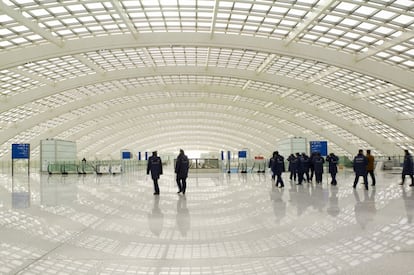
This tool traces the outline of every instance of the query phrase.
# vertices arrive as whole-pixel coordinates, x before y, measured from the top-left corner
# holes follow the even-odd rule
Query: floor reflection
[[[400,175],[377,173],[377,186],[366,192],[362,186],[352,189],[353,173],[339,173],[337,186],[331,186],[325,178],[323,184],[307,183],[298,186],[284,175],[285,188],[276,188],[269,174],[215,174],[193,175],[189,177],[186,196],[177,195],[174,173],[167,168],[160,180],[161,196],[153,196],[152,183],[145,180],[145,173],[115,175],[41,175],[33,173],[28,177],[11,177],[7,174],[0,174],[0,274],[9,274],[236,274],[349,274],[353,273],[376,274],[404,274],[414,269],[414,262],[406,260],[414,256],[414,237],[413,233],[414,196],[412,187],[398,185]]]

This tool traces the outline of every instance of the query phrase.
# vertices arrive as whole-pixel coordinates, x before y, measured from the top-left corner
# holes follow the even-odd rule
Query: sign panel
[[[239,151],[238,153],[238,157],[241,158],[247,158],[247,151]]]
[[[12,144],[12,159],[30,159],[30,144]]]
[[[310,141],[310,151],[311,153],[315,152],[319,152],[321,155],[322,156],[327,156],[328,154],[327,141]]]
[[[128,152],[124,151],[123,153],[122,151],[122,159],[131,159],[131,152]]]

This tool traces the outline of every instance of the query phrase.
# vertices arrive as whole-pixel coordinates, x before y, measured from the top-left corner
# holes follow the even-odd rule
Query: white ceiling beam
[[[410,30],[401,34],[400,36],[393,38],[382,44],[378,46],[374,47],[363,53],[357,55],[356,57],[356,61],[359,62],[365,59],[375,55],[380,52],[384,51],[388,49],[398,45],[408,40],[410,40],[414,38],[414,30]]]
[[[388,93],[389,92],[394,91],[399,89],[399,87],[393,85],[383,89],[372,90],[368,92],[363,93],[355,96],[357,99],[361,99],[366,98],[372,96],[376,96]]]
[[[87,38],[66,41],[65,46],[62,50],[50,45],[40,45],[35,48],[21,48],[14,50],[0,52],[0,70],[6,69],[24,64],[30,61],[37,61],[67,55],[99,50],[103,48],[113,49],[126,48],[134,48],[157,47],[176,45],[200,47],[244,49],[249,49],[254,51],[272,53],[283,56],[284,55],[317,61],[341,68],[343,68],[380,79],[409,90],[414,90],[414,72],[397,67],[381,61],[368,58],[356,63],[354,55],[348,53],[317,46],[296,43],[292,44],[288,47],[284,46],[282,41],[272,40],[263,38],[220,34],[215,34],[212,40],[207,34],[197,33],[189,35],[186,33],[159,33],[153,34],[141,34],[138,40],[133,39],[130,35],[120,35],[115,37],[101,37]]]
[[[44,84],[51,87],[55,87],[56,86],[56,82],[40,76],[38,74],[34,74],[24,70],[16,68],[11,68],[10,71],[15,73],[26,77],[36,81]]]
[[[0,11],[9,16],[15,20],[35,33],[39,35],[51,43],[61,48],[64,45],[63,40],[55,36],[43,28],[39,27],[37,24],[23,16],[21,13],[11,8],[4,3],[4,1],[0,1]],[[37,51],[31,47],[29,48],[33,51]]]
[[[331,75],[332,74],[340,70],[340,68],[336,67],[331,67],[326,70],[318,74],[307,80],[307,82],[310,84],[319,81],[319,80]]]
[[[305,81],[277,75],[262,74],[258,75],[253,71],[240,70],[236,69],[210,68],[207,72],[201,67],[188,67],[180,67],[178,71],[176,67],[160,67],[157,72],[157,75],[197,75],[222,76],[240,79],[253,80],[257,82],[270,83],[313,94],[323,97],[356,110],[370,117],[373,117],[393,128],[410,137],[414,136],[414,128],[409,121],[402,120],[395,114],[370,102],[359,100],[355,97],[335,91],[329,88],[315,84],[311,84]],[[24,93],[7,99],[7,104],[0,104],[0,113],[16,107],[54,94],[63,91],[101,82],[130,78],[136,78],[155,75],[153,70],[148,68],[137,68],[128,70],[108,72],[105,77],[94,75],[82,76],[78,78],[59,82],[55,88],[43,87],[32,90],[29,94]]]
[[[272,63],[275,57],[275,54],[270,54],[258,68],[256,71],[257,74],[261,73],[268,65]]]
[[[309,106],[304,106],[300,100],[293,99],[285,100],[279,97],[266,93],[259,93],[254,90],[249,90],[244,92],[243,97],[254,99],[255,101],[272,102],[277,105],[282,105],[292,109],[297,109],[298,113],[303,112],[312,114],[314,116],[318,116],[334,125],[339,125],[347,131],[354,134],[363,140],[368,140],[375,147],[382,147],[386,140],[374,134],[364,130],[360,125],[353,124],[324,110],[316,108],[309,108]],[[77,109],[82,109],[90,105],[124,96],[124,92],[120,91],[118,92],[108,93],[94,98],[90,98],[88,101],[82,100],[61,106],[52,114],[56,117]],[[32,117],[26,120],[22,121],[12,129],[8,129],[0,135],[0,142],[11,138],[19,133],[29,129],[42,122],[47,121],[50,116],[50,112],[46,112]],[[144,87],[135,91],[128,91],[128,95],[153,93],[166,88],[163,87]],[[239,97],[240,89],[230,87],[224,90],[222,88],[220,94],[225,94],[230,96],[230,98]],[[216,91],[220,90],[220,86],[213,86],[203,89],[213,95]],[[195,91],[200,88],[196,85],[185,85],[187,92]],[[169,86],[170,91],[182,90],[184,85],[173,85]],[[199,98],[180,97],[180,100],[184,100],[197,101]],[[241,104],[234,106],[244,108],[245,104],[250,104],[243,101]],[[210,97],[203,102],[212,102]],[[151,106],[146,101],[146,107]],[[131,105],[136,106],[134,101]],[[124,105],[125,108],[129,105]],[[115,111],[111,110],[112,114]]]
[[[133,23],[129,18],[122,7],[121,8],[120,1],[118,0],[110,0],[111,3],[114,8],[120,17],[127,27],[130,32],[134,38],[135,39],[139,38],[138,37],[138,32]]]
[[[284,41],[285,46],[287,46],[292,42],[303,32],[311,25],[313,24],[315,20],[329,8],[332,4],[336,2],[336,0],[323,0],[318,3],[318,4],[316,8],[311,12],[308,15],[303,22],[300,23],[298,27],[291,31],[287,37]]]
[[[106,71],[101,68],[101,67],[97,65],[87,58],[80,54],[76,54],[75,56],[74,54],[74,58],[78,59],[80,62],[93,70],[97,73],[103,76],[105,75]]]
[[[210,39],[213,38],[214,32],[214,28],[216,23],[218,10],[219,2],[219,0],[215,0],[214,3],[213,11],[212,16],[211,22],[209,36],[210,34]]]

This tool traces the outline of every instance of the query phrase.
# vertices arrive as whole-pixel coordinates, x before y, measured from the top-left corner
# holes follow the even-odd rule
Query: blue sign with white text
[[[30,157],[30,144],[12,144],[12,159],[29,159]]]
[[[327,141],[310,141],[310,151],[311,153],[315,152],[319,152],[321,155],[322,156],[327,156],[328,154]]]
[[[131,152],[128,152],[124,151],[123,153],[122,151],[122,159],[131,159]]]

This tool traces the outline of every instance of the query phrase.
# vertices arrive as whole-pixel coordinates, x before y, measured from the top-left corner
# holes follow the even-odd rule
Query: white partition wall
[[[77,150],[76,143],[72,141],[59,140],[53,139],[47,139],[45,140],[41,140],[40,147],[40,152],[41,172],[47,172],[48,164],[51,163],[70,161],[77,161]]]
[[[293,137],[295,138],[291,138],[280,140],[279,140],[276,146],[276,150],[282,155],[286,158],[291,154],[298,152],[300,153],[308,151],[307,146],[307,140],[306,138],[298,137]]]

